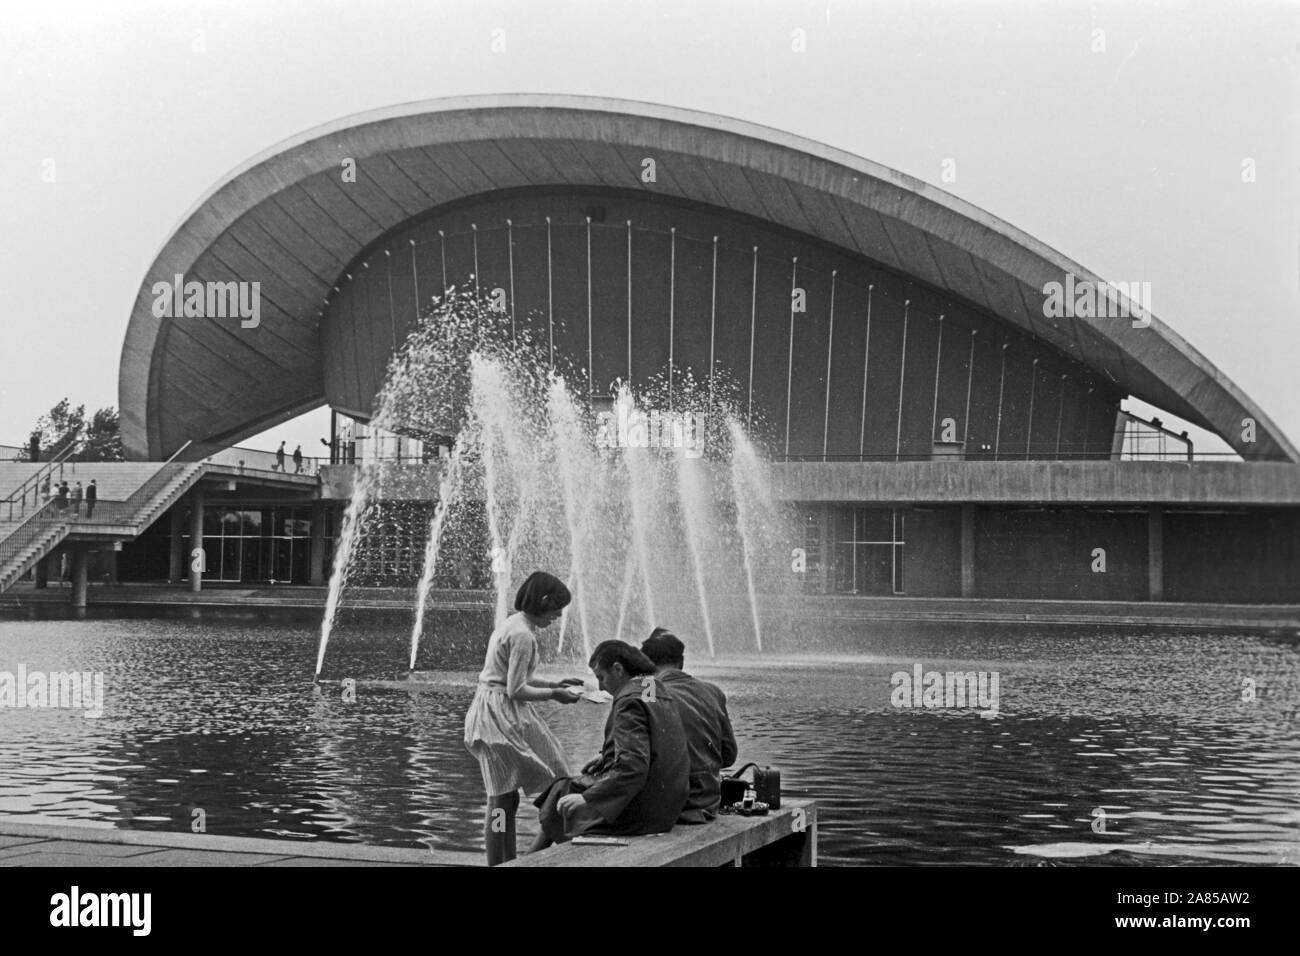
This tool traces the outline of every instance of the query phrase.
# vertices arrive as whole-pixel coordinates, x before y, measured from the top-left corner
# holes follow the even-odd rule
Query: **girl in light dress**
[[[543,790],[554,778],[570,775],[560,745],[535,706],[535,702],[550,700],[567,705],[580,699],[582,678],[553,682],[532,678],[538,662],[537,631],[553,623],[571,601],[571,592],[557,577],[541,571],[531,574],[516,593],[515,613],[506,618],[490,637],[483,670],[465,721],[465,745],[480,765],[488,797],[484,832],[489,867],[516,858],[516,815],[520,800],[519,789],[531,794]]]

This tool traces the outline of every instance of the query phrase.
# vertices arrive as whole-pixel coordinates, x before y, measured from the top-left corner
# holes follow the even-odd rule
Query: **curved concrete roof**
[[[522,94],[441,99],[401,105],[341,119],[293,137],[246,162],[200,200],[166,242],[140,285],[121,356],[119,398],[124,444],[130,457],[166,458],[191,438],[193,455],[205,454],[324,403],[318,323],[328,295],[355,256],[403,221],[439,206],[505,189],[564,186],[640,189],[756,216],[860,254],[966,300],[1056,346],[1134,396],[1217,433],[1245,458],[1300,460],[1295,448],[1244,392],[1158,318],[1138,329],[1127,319],[1044,318],[1042,287],[1071,273],[1080,281],[1102,281],[1078,264],[992,215],[917,179],[845,152],[755,124],[672,107],[592,97]],[[179,274],[202,281],[261,281],[261,326],[155,318],[153,285]],[[643,158],[655,158],[657,182],[641,182]],[[341,183],[343,159],[356,160],[357,182]],[[1242,442],[1242,418],[1257,422],[1255,443]]]

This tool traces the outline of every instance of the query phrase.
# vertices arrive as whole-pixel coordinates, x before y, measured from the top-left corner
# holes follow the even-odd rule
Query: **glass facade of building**
[[[209,506],[204,508],[203,527],[203,546],[206,563],[205,580],[212,582],[280,584],[309,584],[310,574],[311,506]],[[333,510],[328,508],[325,513],[324,569],[327,576],[330,568],[335,534]],[[193,553],[188,533],[182,536],[185,555]],[[186,508],[183,527],[189,528],[189,516]]]
[[[906,593],[904,538],[906,511],[901,509],[833,505],[805,507],[799,514],[806,565],[803,590],[809,593],[860,595],[901,595]]]
[[[832,582],[835,593],[873,595],[904,594],[904,514],[897,509],[855,508],[840,509],[836,516],[835,561]]]

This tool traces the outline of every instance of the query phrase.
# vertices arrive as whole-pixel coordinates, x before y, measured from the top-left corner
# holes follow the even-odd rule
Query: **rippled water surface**
[[[1300,650],[1293,641],[1257,636],[1056,628],[944,626],[875,627],[852,653],[708,660],[695,654],[687,669],[726,690],[743,758],[780,767],[787,794],[817,799],[821,812],[820,853],[822,864],[1027,864],[1062,861],[1113,864],[1300,863]],[[312,685],[318,628],[311,622],[123,618],[79,620],[0,619],[0,671],[102,671],[105,684],[104,716],[89,720],[76,710],[0,708],[0,814],[32,821],[189,831],[195,808],[204,810],[208,833],[480,851],[484,796],[479,771],[462,746],[463,719],[482,659],[481,617],[442,614],[432,623],[437,636],[421,654],[422,681],[413,685],[393,681],[405,661],[406,621],[348,620],[332,640],[325,677],[357,679],[356,702],[344,702],[338,684]],[[924,670],[998,673],[998,713],[894,707],[890,675],[920,663]],[[575,764],[599,749],[604,707],[541,705]],[[551,656],[543,675],[586,675],[585,667]],[[526,801],[520,817],[521,849],[536,830],[536,814]]]

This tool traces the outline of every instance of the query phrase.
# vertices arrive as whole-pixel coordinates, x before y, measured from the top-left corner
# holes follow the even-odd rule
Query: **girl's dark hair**
[[[655,664],[642,652],[628,643],[618,640],[607,640],[598,645],[594,650],[588,665],[593,671],[598,667],[608,668],[617,663],[622,664],[625,672],[630,676],[638,676],[654,674],[656,670]]]
[[[546,572],[538,571],[533,573],[526,579],[517,592],[514,604],[515,610],[535,616],[539,616],[550,611],[561,610],[571,602],[572,596],[568,588],[560,579]]]

